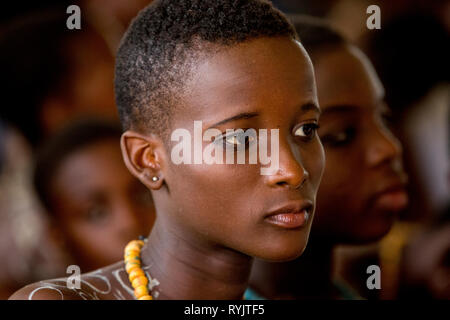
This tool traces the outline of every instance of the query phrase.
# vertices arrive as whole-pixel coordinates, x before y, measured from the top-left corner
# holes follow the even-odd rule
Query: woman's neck
[[[333,243],[328,241],[321,241],[321,239],[315,239],[319,241],[310,241],[302,256],[290,262],[274,263],[259,260],[255,260],[250,280],[250,287],[263,296],[269,299],[329,298],[333,297],[334,291],[331,278]]]
[[[152,293],[156,299],[241,299],[247,286],[253,259],[248,256],[230,249],[213,245],[202,239],[196,239],[165,227],[163,223],[157,221],[142,251],[142,258],[143,266],[148,272],[152,279],[156,279],[160,284],[153,288]]]

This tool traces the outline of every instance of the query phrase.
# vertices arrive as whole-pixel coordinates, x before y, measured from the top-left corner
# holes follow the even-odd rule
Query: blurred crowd
[[[13,5],[0,15],[0,65],[3,81],[0,114],[0,299],[5,299],[22,286],[42,279],[66,276],[67,265],[76,264],[85,272],[121,260],[125,244],[150,230],[156,217],[150,192],[127,171],[121,156],[119,141],[121,130],[115,105],[113,87],[115,50],[131,19],[151,0],[84,0],[77,3],[81,7],[82,30],[66,29],[67,9],[73,2],[48,0],[27,5]],[[449,67],[450,1],[401,0],[397,1],[339,0],[305,1],[279,0],[273,2],[279,9],[293,18],[300,14],[324,18],[367,54],[374,66],[386,90],[386,101],[392,111],[389,121],[392,130],[403,146],[403,159],[409,178],[408,189],[410,204],[400,215],[388,234],[374,244],[341,244],[334,251],[333,276],[355,289],[360,297],[371,299],[424,298],[450,299],[450,147],[449,142],[450,112]],[[382,290],[368,290],[366,267],[372,264],[378,264],[382,271]],[[368,30],[366,8],[374,3],[381,8],[381,29]]]

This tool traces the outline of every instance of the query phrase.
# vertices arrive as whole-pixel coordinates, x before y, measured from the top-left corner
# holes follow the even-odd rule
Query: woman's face
[[[215,128],[224,133],[229,129],[267,129],[270,147],[271,129],[279,129],[279,166],[268,175],[262,175],[260,169],[269,165],[255,164],[229,164],[174,164],[170,159],[170,149],[178,143],[170,142],[166,163],[162,170],[169,194],[163,211],[170,213],[164,219],[175,221],[176,229],[186,237],[206,240],[214,246],[230,248],[248,255],[270,260],[281,260],[292,259],[300,255],[306,245],[313,216],[316,194],[321,178],[324,165],[324,155],[322,145],[316,133],[316,125],[320,119],[313,70],[308,56],[299,43],[284,37],[276,38],[261,38],[230,47],[204,59],[195,69],[182,102],[183,106],[177,109],[171,124],[171,129],[186,128],[194,136],[194,121],[202,121],[202,133],[208,128]],[[228,138],[222,142],[226,151],[240,141],[239,137]],[[204,149],[209,143],[203,142]],[[248,155],[248,145],[244,152]]]
[[[384,118],[388,110],[384,100],[384,90],[370,63],[364,54],[355,47],[340,46],[323,53],[316,53],[314,61],[319,100],[322,109],[321,126],[319,133],[326,155],[326,166],[318,197],[318,210],[314,228],[319,233],[343,241],[353,241],[357,242],[375,240],[387,233],[391,226],[396,212],[405,208],[408,199],[404,189],[406,178],[402,168],[401,146],[384,124]]]
[[[147,235],[151,229],[155,218],[155,211],[150,193],[140,182],[129,173],[123,163],[118,140],[110,139],[97,142],[82,148],[67,157],[61,164],[53,180],[52,187],[52,201],[58,229],[63,235],[78,264],[87,271],[107,265],[121,260],[123,255],[123,249],[127,242],[141,235]]]

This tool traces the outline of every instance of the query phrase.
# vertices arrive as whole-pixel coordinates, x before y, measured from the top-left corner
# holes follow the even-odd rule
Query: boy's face
[[[82,148],[69,155],[62,163],[58,169],[52,183],[52,202],[56,219],[56,226],[62,234],[71,252],[84,272],[122,260],[123,250],[128,241],[135,239],[140,235],[148,235],[152,227],[155,217],[155,212],[150,192],[136,179],[127,170],[122,159],[118,139],[106,139]]]
[[[215,128],[226,134],[226,129],[267,129],[270,144],[271,129],[279,129],[279,169],[266,176],[260,173],[261,163],[249,164],[248,157],[245,164],[174,164],[170,159],[170,150],[178,142],[170,142],[162,172],[169,191],[165,204],[169,217],[164,217],[175,221],[184,235],[205,239],[215,244],[268,260],[285,260],[297,257],[305,249],[313,216],[316,192],[321,179],[324,163],[324,156],[321,143],[315,132],[314,124],[320,120],[312,65],[305,51],[298,42],[284,37],[274,38],[261,38],[230,47],[202,60],[193,72],[194,76],[187,85],[188,93],[184,95],[181,106],[176,111],[171,122],[171,129],[186,128],[194,137],[193,122],[201,120],[203,125],[202,133],[208,128]],[[276,216],[270,214],[284,206],[292,207],[280,211],[289,211]],[[225,149],[234,147],[236,140],[230,139],[225,142]],[[306,209],[309,213],[309,219],[301,212],[306,202],[310,204]],[[208,142],[203,142],[203,149],[207,146]]]
[[[314,227],[321,234],[333,237],[339,241],[366,241],[375,240],[387,233],[391,226],[396,212],[404,208],[407,202],[407,196],[404,189],[406,178],[402,168],[401,155],[401,146],[384,124],[383,117],[387,108],[384,102],[384,90],[368,59],[356,48],[343,46],[317,55],[315,67],[319,100],[323,111],[319,133],[326,152],[326,167],[318,196],[318,212]]]

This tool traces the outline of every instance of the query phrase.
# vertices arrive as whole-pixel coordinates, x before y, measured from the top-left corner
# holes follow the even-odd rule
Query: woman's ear
[[[164,179],[161,168],[162,155],[160,153],[164,149],[160,140],[154,136],[146,136],[130,130],[123,133],[121,137],[121,148],[122,154],[125,164],[130,172],[136,177],[145,185],[150,189],[157,190],[161,188]]]

